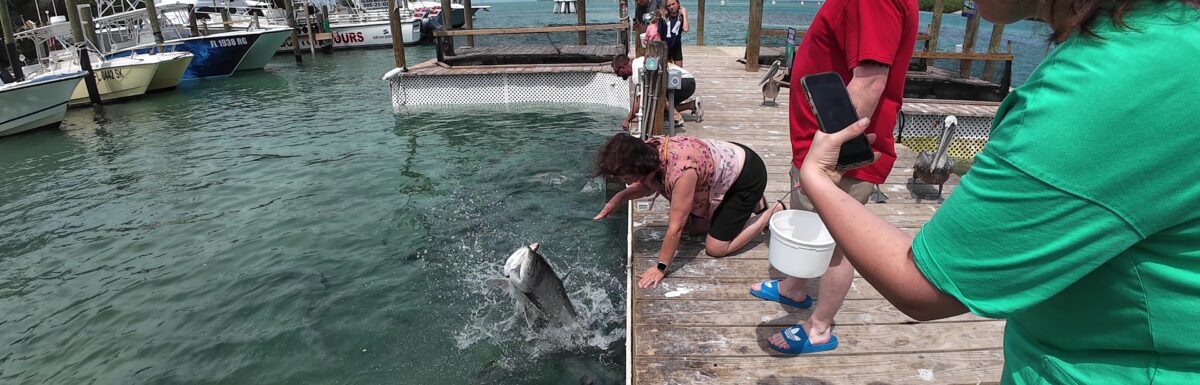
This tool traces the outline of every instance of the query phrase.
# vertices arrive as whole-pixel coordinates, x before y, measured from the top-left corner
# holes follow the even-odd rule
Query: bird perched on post
[[[917,156],[913,169],[914,176],[927,184],[939,184],[938,194],[940,204],[942,200],[941,195],[944,184],[948,179],[954,167],[954,160],[947,154],[949,145],[955,134],[958,124],[957,119],[953,114],[945,118],[938,147],[935,152],[923,151]]]
[[[781,71],[781,62],[776,60],[759,83],[762,86],[763,98],[762,106],[777,106],[775,100],[779,93],[781,86],[791,87],[788,83],[783,81],[788,71]]]

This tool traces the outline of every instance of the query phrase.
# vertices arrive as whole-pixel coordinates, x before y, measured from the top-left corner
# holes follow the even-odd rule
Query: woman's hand
[[[856,137],[864,132],[869,125],[869,118],[863,118],[840,131],[832,134],[828,134],[819,130],[815,135],[813,141],[803,162],[801,173],[803,179],[817,174],[827,178],[835,183],[839,182],[844,171],[837,168],[837,162],[842,144]],[[867,135],[868,142],[873,143],[875,139],[874,134]],[[874,155],[877,160],[880,154],[874,151]]]
[[[614,197],[614,199],[609,200],[603,207],[599,214],[593,218],[593,219],[598,221],[605,218],[610,215],[621,206],[621,202],[618,197]]]
[[[644,289],[647,288],[655,288],[665,275],[663,271],[658,270],[657,266],[652,266],[646,270],[643,274],[639,275],[640,280],[637,287]]]

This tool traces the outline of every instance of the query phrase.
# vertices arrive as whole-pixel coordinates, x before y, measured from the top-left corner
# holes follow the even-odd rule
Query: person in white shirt
[[[675,107],[672,111],[673,118],[677,127],[681,127],[683,123],[682,111],[690,111],[697,116],[702,116],[700,110],[700,104],[698,100],[690,100],[696,91],[696,83],[694,75],[685,69],[670,62],[669,69],[681,71],[682,75],[681,89],[675,90]],[[631,60],[625,55],[617,55],[612,62],[613,72],[624,79],[631,80],[634,87],[638,85],[639,77],[634,75],[644,67],[645,57],[640,57]],[[630,100],[630,111],[621,126],[627,130],[640,107],[640,98],[635,97]]]

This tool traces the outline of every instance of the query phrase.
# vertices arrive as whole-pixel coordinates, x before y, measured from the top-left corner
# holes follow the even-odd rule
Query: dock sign
[[[790,67],[794,56],[795,51],[797,30],[790,26],[787,30],[787,35],[785,53],[786,63],[782,63],[784,67]]]

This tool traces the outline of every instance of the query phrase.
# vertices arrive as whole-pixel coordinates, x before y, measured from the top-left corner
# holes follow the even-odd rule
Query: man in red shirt
[[[865,205],[875,184],[884,183],[896,159],[893,130],[903,99],[905,77],[915,44],[919,21],[917,0],[827,0],[817,13],[796,52],[791,71],[793,80],[806,75],[832,71],[840,74],[848,89],[852,101],[860,117],[871,117],[867,132],[876,134],[873,150],[882,154],[873,164],[846,172],[839,186]],[[833,320],[850,287],[854,269],[844,257],[839,246],[834,252],[828,270],[821,278],[816,308],[806,323],[788,328],[770,338],[771,345],[781,352],[795,354],[830,350],[837,347],[837,339],[832,332]],[[797,86],[789,95],[790,134],[793,152],[792,185],[797,187],[800,168],[819,126],[804,93]],[[766,281],[752,286],[751,295],[799,308],[811,307],[813,303],[807,292],[808,280],[792,277],[779,281]],[[812,203],[797,189],[792,195],[792,208],[813,211]]]

